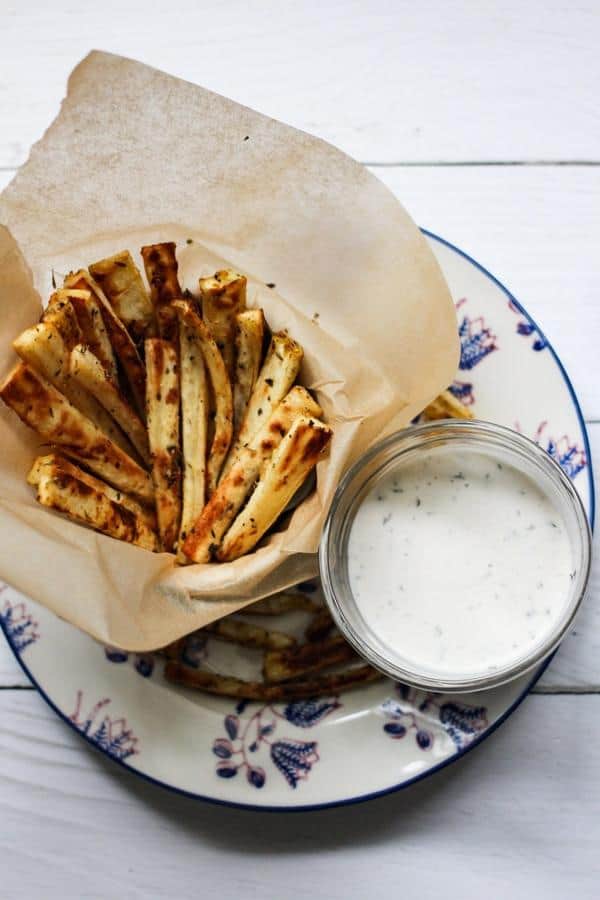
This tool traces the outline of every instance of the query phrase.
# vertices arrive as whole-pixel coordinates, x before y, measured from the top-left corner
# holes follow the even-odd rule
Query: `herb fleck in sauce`
[[[380,639],[414,666],[444,675],[473,675],[510,664],[544,640],[566,605],[573,566],[571,546],[563,520],[554,504],[532,480],[507,464],[501,464],[482,454],[460,455],[449,450],[425,453],[416,461],[384,477],[363,500],[350,530],[348,570],[351,588],[361,615]]]

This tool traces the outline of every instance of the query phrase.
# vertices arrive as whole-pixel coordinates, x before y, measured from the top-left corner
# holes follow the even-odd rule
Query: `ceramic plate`
[[[7,639],[19,662],[52,708],[89,743],[131,771],[171,789],[216,802],[262,808],[299,810],[358,801],[398,789],[439,769],[478,744],[513,711],[541,671],[497,689],[461,697],[425,693],[384,681],[351,693],[309,701],[269,705],[223,700],[172,688],[162,677],[162,661],[106,649],[30,600],[5,586],[0,597],[0,621]],[[462,354],[452,391],[480,417],[508,425],[537,440],[560,464],[577,486],[589,515],[593,519],[593,482],[585,427],[574,392],[563,367],[541,331],[507,290],[490,274],[461,251],[432,234],[426,233],[455,297]],[[232,666],[242,677],[250,677],[258,664],[249,653],[233,646],[195,640],[188,645],[188,663],[196,665]],[[318,583],[307,583],[298,589],[318,595]],[[291,627],[302,628],[301,614],[295,613]],[[464,556],[468,567],[469,548],[465,545]]]

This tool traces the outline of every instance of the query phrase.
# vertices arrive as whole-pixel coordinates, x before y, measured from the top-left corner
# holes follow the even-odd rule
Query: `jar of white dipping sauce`
[[[360,655],[390,677],[431,691],[474,691],[504,683],[540,663],[556,648],[572,621],[584,595],[590,568],[591,542],[589,524],[577,492],[563,471],[542,448],[512,430],[485,422],[449,420],[411,427],[380,442],[355,464],[339,485],[325,526],[320,549],[320,566],[325,596],[338,627]]]

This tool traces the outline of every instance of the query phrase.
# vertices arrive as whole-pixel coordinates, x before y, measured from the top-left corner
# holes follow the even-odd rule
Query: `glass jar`
[[[320,569],[326,601],[339,629],[354,649],[372,665],[393,679],[432,691],[469,692],[493,687],[514,679],[540,664],[558,645],[568,630],[583,599],[589,575],[591,555],[591,536],[587,516],[574,486],[558,464],[536,443],[510,429],[483,421],[445,420],[415,426],[394,434],[374,446],[354,464],[339,484],[324,527],[319,554]],[[403,471],[409,472],[416,461],[454,452],[460,453],[462,477],[468,478],[470,461],[474,466],[474,456],[488,458],[491,466],[506,467],[508,473],[515,472],[515,496],[519,474],[526,476],[551,503],[562,522],[570,545],[572,565],[562,605],[547,623],[539,640],[498,665],[482,665],[480,671],[469,666],[464,669],[432,666],[430,661],[420,662],[408,653],[401,640],[394,643],[387,641],[379,628],[373,628],[354,597],[349,570],[349,537],[358,512],[367,496],[390,475],[402,477]],[[436,566],[436,547],[419,546],[411,551],[430,555],[431,566]],[[404,564],[400,554],[390,564],[390,571],[401,573]],[[468,579],[469,546],[464,548],[465,584]],[[491,608],[488,640],[494,641],[494,620]],[[522,621],[514,617],[515,641]],[[447,596],[448,606],[460,599],[457,590],[455,597]],[[428,585],[425,578],[421,589],[426,595]],[[490,550],[498,553],[497,542]],[[372,580],[378,573],[371,572]]]

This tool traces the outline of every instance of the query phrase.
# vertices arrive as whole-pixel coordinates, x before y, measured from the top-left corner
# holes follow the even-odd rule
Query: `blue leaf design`
[[[261,789],[264,785],[266,780],[266,776],[265,772],[262,768],[258,767],[255,768],[251,767],[247,769],[247,781],[255,787]]]
[[[421,750],[426,750],[430,749],[433,743],[433,737],[431,733],[425,730],[419,729],[416,734],[416,741],[418,745]]]
[[[154,667],[154,656],[147,654],[149,655],[141,655],[137,657],[134,667],[139,674],[146,678],[151,677]]]
[[[261,736],[269,735],[270,734],[274,731],[275,727],[272,723],[261,727],[260,732]]]
[[[33,634],[29,636],[20,634],[18,637],[12,636],[13,645],[17,653],[21,654],[27,647],[34,643],[37,639],[37,635]]]
[[[106,719],[104,719],[101,724],[96,731],[96,732],[91,735],[95,743],[99,746],[104,749],[108,749],[109,745],[108,738],[108,731]]]
[[[228,735],[231,740],[235,740],[237,736],[239,728],[239,720],[237,716],[232,714],[228,714],[225,718],[224,723],[225,729]]]
[[[258,743],[254,740],[249,746],[248,748],[249,752],[253,753],[257,751],[258,747]]]
[[[241,699],[237,704],[235,708],[236,712],[241,715],[249,704],[249,701],[246,699]]]
[[[136,751],[132,749],[125,749],[127,750],[121,751],[118,755],[119,760],[124,760],[135,754]]]
[[[207,654],[206,648],[207,638],[200,634],[194,633],[188,635],[185,641],[183,651],[181,657],[183,662],[187,665],[198,669],[200,665],[205,658]]]
[[[384,731],[390,735],[395,739],[399,739],[403,738],[406,734],[406,727],[399,722],[387,722],[383,727]]]
[[[402,699],[408,699],[410,695],[411,689],[408,685],[398,683],[396,686],[398,691]]]
[[[531,335],[534,331],[534,326],[530,322],[522,321],[517,324],[517,331],[520,335],[527,336]]]
[[[439,716],[440,721],[455,744],[459,748],[465,745],[475,735],[485,728],[488,724],[486,707],[473,707],[452,702],[447,702],[440,707]]]
[[[336,699],[325,699],[319,700],[310,699],[291,702],[285,706],[283,713],[286,719],[291,723],[298,727],[305,728],[311,727],[316,724],[340,706]]]
[[[385,699],[381,705],[381,710],[386,717],[391,717],[395,719],[399,719],[410,713],[410,705],[406,708],[400,703],[390,697]]]
[[[13,639],[20,637],[26,632],[30,624],[29,622],[25,621],[18,625],[14,625],[12,629],[11,635]]]
[[[21,654],[29,646],[38,640],[37,625],[25,608],[24,604],[20,603],[13,607],[7,601],[4,607],[0,612],[0,619],[3,623],[6,634],[8,638],[11,642],[16,653]]]
[[[456,398],[467,404],[472,403],[474,399],[473,396],[473,383],[455,381],[448,389]]]
[[[485,326],[482,319],[472,320],[465,316],[459,327],[459,335],[461,346],[461,354],[459,364],[459,370],[471,370],[490,353],[497,349],[494,336],[489,328]],[[474,330],[475,325],[479,330]]]
[[[123,663],[127,661],[129,654],[125,651],[123,651],[117,648],[105,647],[104,649],[105,655],[107,660],[113,663]]]
[[[544,350],[548,346],[547,341],[541,336],[533,342],[533,350],[538,352]]]
[[[224,738],[219,738],[214,741],[212,749],[214,754],[221,759],[227,759],[231,757],[233,750],[231,742]]]
[[[124,753],[128,753],[127,749],[126,749],[130,742],[132,736],[130,730],[124,730],[122,733],[108,742],[108,750],[111,754],[120,758],[122,757]]]
[[[316,752],[317,742],[305,742],[286,739],[271,744],[271,759],[292,788],[296,788],[299,780],[306,777],[314,763],[318,761],[318,756]]]
[[[217,767],[217,775],[222,778],[226,778],[228,779],[236,776],[238,771],[237,767],[233,767],[226,764],[219,764]]]

